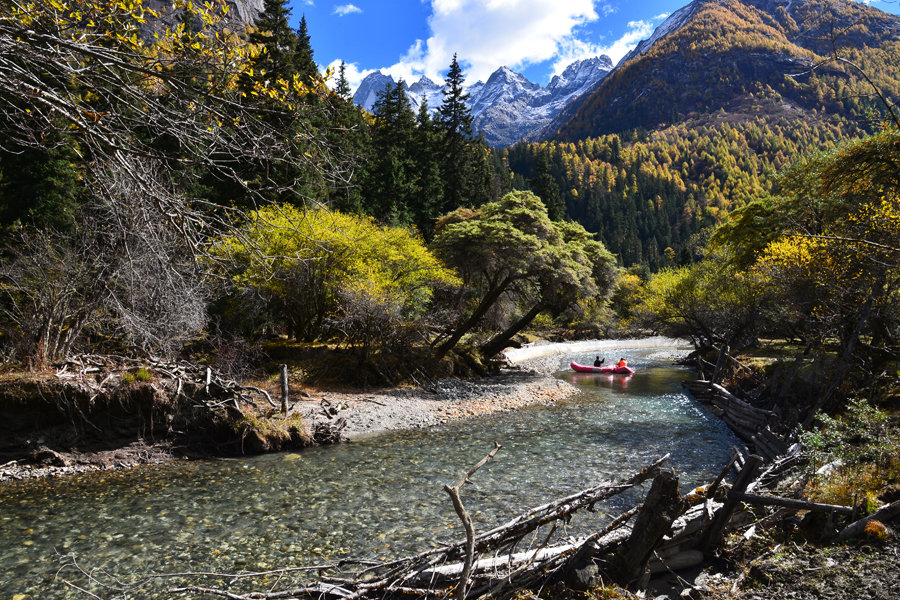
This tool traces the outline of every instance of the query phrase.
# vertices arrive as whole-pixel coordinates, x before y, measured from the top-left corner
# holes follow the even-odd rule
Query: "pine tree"
[[[560,196],[559,187],[551,174],[549,153],[545,151],[539,154],[536,167],[536,175],[533,179],[529,180],[530,187],[534,192],[543,202],[546,207],[549,218],[553,221],[561,220],[564,216],[565,211],[565,207],[561,200]]]
[[[344,165],[349,180],[338,182],[331,186],[329,192],[329,206],[346,213],[364,213],[364,198],[361,183],[367,181],[366,171],[369,161],[367,157],[371,148],[370,129],[362,110],[353,103],[350,94],[350,88],[345,76],[345,65],[342,61],[335,91],[329,98],[328,125],[325,132],[329,139],[329,144],[338,160]]]
[[[319,78],[320,74],[314,59],[310,38],[308,32],[305,14],[301,19],[296,35],[296,46],[295,65],[296,71],[300,76],[302,82],[307,83],[311,80],[315,80]]]
[[[290,10],[286,5],[285,0],[265,0],[264,9],[255,22],[255,29],[249,34],[249,41],[262,47],[264,51],[252,59],[252,66],[256,77],[262,80],[278,77],[289,80],[298,72],[296,64],[297,63],[298,41],[289,25]],[[253,85],[248,80],[245,84]]]
[[[472,119],[471,112],[465,102],[469,98],[463,87],[464,78],[455,53],[445,80],[444,98],[438,112],[439,116],[438,120],[443,136],[444,152],[442,170],[445,182],[444,205],[444,212],[472,203],[468,178],[471,155],[469,151],[472,132]]]
[[[416,118],[416,131],[414,151],[414,158],[417,188],[416,201],[412,207],[413,219],[425,239],[430,240],[434,233],[433,229],[443,204],[444,188],[438,157],[440,149],[440,134],[429,110],[427,99],[423,99]]]
[[[349,100],[351,96],[350,93],[350,87],[346,77],[346,65],[344,61],[341,61],[339,68],[338,79],[335,92],[339,97],[345,100]]]
[[[415,130],[415,117],[406,93],[405,81],[401,80],[394,87],[388,86],[380,93],[374,108],[374,122],[372,140],[372,164],[369,182],[366,186],[367,198],[367,211],[383,222],[394,225],[408,225],[412,220],[410,206],[415,203],[415,179],[413,153]]]

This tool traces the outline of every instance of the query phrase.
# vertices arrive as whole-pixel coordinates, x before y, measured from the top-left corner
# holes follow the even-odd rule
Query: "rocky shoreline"
[[[342,421],[341,438],[351,441],[360,437],[390,430],[426,428],[448,422],[480,415],[506,412],[530,405],[548,405],[571,398],[577,393],[577,388],[551,375],[567,367],[564,356],[576,353],[613,353],[619,350],[642,348],[659,348],[659,358],[673,361],[684,355],[684,341],[655,337],[644,339],[620,340],[599,340],[564,343],[538,343],[507,351],[507,365],[498,375],[476,380],[443,379],[421,387],[383,389],[371,391],[315,391],[292,397],[291,414],[300,414],[311,430],[321,423],[330,426]],[[28,459],[13,460],[0,465],[0,482],[47,477],[59,477],[88,472],[128,469],[144,465],[154,465],[178,458],[183,452],[168,441],[149,444],[131,441],[113,449],[84,452],[66,452],[49,450],[38,437]],[[206,458],[202,453],[191,458]]]
[[[569,398],[577,394],[577,388],[552,376],[555,372],[568,369],[565,357],[572,354],[601,353],[642,348],[658,348],[657,358],[673,362],[688,354],[684,349],[686,342],[663,337],[652,337],[647,339],[604,340],[558,343],[537,343],[506,351],[507,366],[497,375],[475,381],[447,379],[419,388],[385,390],[372,393],[321,393],[294,406],[310,424],[334,422],[343,417],[346,423],[343,433],[349,439],[388,430],[422,428],[473,416],[506,412],[530,405],[549,405]]]

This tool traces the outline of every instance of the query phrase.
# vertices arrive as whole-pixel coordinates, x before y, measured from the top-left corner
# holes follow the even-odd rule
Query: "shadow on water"
[[[633,377],[577,374],[561,370],[558,376],[575,384],[581,392],[576,399],[549,407],[534,407],[507,414],[468,419],[432,429],[389,433],[338,446],[312,449],[298,454],[274,454],[243,459],[172,463],[158,467],[8,485],[0,489],[0,596],[64,597],[71,593],[55,580],[54,553],[75,553],[84,564],[116,573],[215,571],[230,572],[317,563],[337,556],[388,557],[459,539],[464,535],[442,486],[451,483],[490,449],[494,440],[504,445],[494,461],[481,470],[462,494],[478,529],[487,529],[528,508],[608,479],[626,475],[668,452],[685,489],[713,478],[728,459],[735,439],[723,425],[680,389],[687,372],[660,363],[646,350],[627,356],[637,371]],[[591,518],[595,526],[607,516],[639,501],[642,489],[603,505]]]

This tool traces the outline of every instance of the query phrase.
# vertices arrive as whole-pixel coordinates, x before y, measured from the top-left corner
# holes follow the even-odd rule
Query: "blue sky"
[[[544,85],[574,60],[606,54],[616,62],[639,41],[648,37],[669,14],[687,4],[689,0],[307,0],[288,0],[294,26],[305,14],[316,61],[324,68],[346,62],[348,80],[354,89],[363,77],[374,70],[379,70],[412,83],[424,74],[440,83],[455,52],[458,56],[470,83],[486,79],[494,70],[504,65],[524,74],[532,81]],[[893,14],[900,12],[900,0],[865,2]]]

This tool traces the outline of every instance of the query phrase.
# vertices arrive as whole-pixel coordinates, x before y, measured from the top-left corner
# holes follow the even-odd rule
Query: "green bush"
[[[826,501],[847,504],[865,501],[867,510],[875,509],[873,498],[876,492],[897,477],[900,470],[900,462],[897,457],[900,450],[900,431],[891,421],[887,413],[872,406],[864,399],[854,399],[849,402],[845,413],[834,418],[823,413],[817,414],[819,428],[802,433],[801,440],[809,459],[808,468],[813,480],[812,494]],[[832,466],[824,472],[820,472],[827,464]]]

